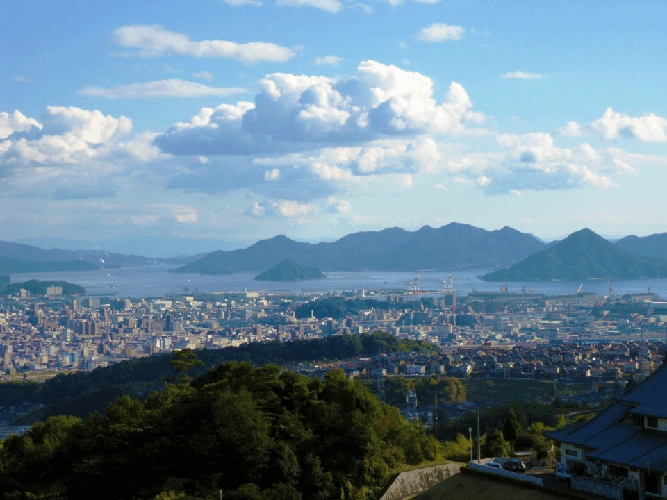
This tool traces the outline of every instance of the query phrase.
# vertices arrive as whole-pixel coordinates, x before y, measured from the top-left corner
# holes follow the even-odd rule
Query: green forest
[[[397,409],[382,403],[360,383],[349,380],[341,370],[330,371],[323,380],[286,372],[273,365],[257,368],[247,363],[228,362],[190,382],[186,376],[141,400],[122,396],[102,414],[96,413],[85,421],[62,415],[34,425],[25,435],[7,437],[0,449],[0,494],[9,499],[87,499],[100,497],[119,499],[197,499],[279,500],[374,499],[397,467],[435,459],[437,444],[420,426],[406,422]],[[190,365],[187,359],[178,368],[183,376]]]
[[[59,375],[42,383],[28,382],[0,383],[0,406],[17,406],[24,402],[40,403],[48,406],[37,414],[28,416],[18,423],[24,424],[40,420],[52,415],[69,414],[84,418],[91,410],[101,411],[121,394],[138,396],[161,387],[164,380],[173,374],[170,354],[163,354],[124,362],[85,373],[81,372]],[[319,339],[284,342],[253,343],[224,349],[195,351],[204,365],[193,369],[193,376],[200,375],[226,361],[244,361],[256,366],[271,364],[284,366],[317,361],[340,360],[361,356],[373,356],[381,352],[431,351],[439,349],[433,344],[399,339],[389,334],[377,332],[370,334],[332,336]]]

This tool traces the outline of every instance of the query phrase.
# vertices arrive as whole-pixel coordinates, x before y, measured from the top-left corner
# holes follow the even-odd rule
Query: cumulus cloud
[[[279,179],[280,175],[280,171],[278,168],[274,168],[274,169],[266,171],[264,175],[264,179],[267,181],[274,181]]]
[[[111,99],[128,98],[184,97],[225,96],[246,92],[240,88],[222,88],[212,87],[198,83],[176,79],[168,79],[159,81],[122,85],[111,88],[105,88],[92,86],[86,87],[78,91],[80,94]]]
[[[275,212],[287,218],[294,218],[303,217],[312,212],[317,212],[317,206],[312,203],[305,203],[301,204],[293,200],[276,200],[271,204]]]
[[[465,32],[465,28],[458,26],[454,26],[441,23],[435,23],[423,28],[415,37],[415,38],[422,41],[431,42],[456,41],[461,40]]]
[[[497,141],[500,146],[509,149],[504,154],[480,158],[470,164],[472,170],[483,171],[488,181],[483,185],[489,193],[511,193],[529,190],[567,189],[585,186],[600,188],[607,188],[615,186],[607,174],[626,175],[635,175],[639,172],[622,158],[618,150],[599,150],[586,143],[572,148],[561,148],[555,145],[552,135],[545,133],[531,133],[527,134],[502,134],[497,136]]]
[[[660,143],[667,142],[667,119],[656,115],[652,113],[639,117],[634,117],[616,112],[610,107],[605,112],[600,118],[589,124],[590,128],[604,137],[609,140],[613,140],[622,137],[634,138],[643,142],[654,143]]]
[[[332,55],[331,55],[323,57],[317,58],[314,60],[315,65],[324,65],[337,66],[343,59],[342,57],[334,56]]]
[[[568,137],[577,137],[582,135],[582,129],[578,122],[570,121],[562,128],[560,130],[561,135]]]
[[[510,79],[526,79],[528,80],[541,79],[545,78],[544,74],[519,71],[509,72],[502,75],[501,78]]]
[[[28,118],[16,109],[13,113],[0,112],[0,139],[5,139],[7,138],[16,132],[28,132],[34,127],[41,130],[42,126],[36,119]]]
[[[305,6],[317,8],[328,12],[335,13],[341,10],[343,4],[338,0],[277,0],[276,4],[280,6],[295,7],[300,7]]]
[[[257,202],[254,202],[249,209],[247,213],[252,216],[256,217],[260,217],[264,216],[266,211],[265,207],[261,204]]]
[[[38,133],[23,136],[15,135],[0,144],[0,162],[7,164],[51,164],[58,163],[77,164],[108,154],[113,144],[131,132],[132,126],[131,120],[123,116],[115,118],[109,115],[105,116],[99,110],[91,111],[73,107],[48,106],[41,118],[41,124],[18,113],[18,123],[23,123],[23,131],[29,125],[38,129]],[[17,122],[17,113],[9,123]]]
[[[355,75],[347,79],[277,73],[268,75],[259,82],[259,90],[254,103],[240,102],[235,105],[224,104],[216,108],[204,108],[188,122],[177,123],[164,134],[156,138],[156,143],[163,151],[176,154],[250,154],[281,153],[311,149],[334,143],[345,144],[363,143],[387,137],[413,136],[423,134],[456,134],[464,132],[467,124],[478,124],[484,116],[471,111],[472,102],[464,88],[456,82],[452,83],[442,103],[438,104],[433,95],[433,81],[424,75],[373,61],[367,61],[360,64]]]
[[[294,50],[271,43],[260,42],[238,43],[222,40],[215,40],[191,41],[187,35],[169,31],[158,25],[132,25],[117,29],[113,34],[113,40],[117,45],[127,48],[137,50],[136,55],[143,57],[158,57],[170,55],[179,55],[203,58],[226,58],[235,59],[248,63],[253,63],[262,61],[275,62],[284,62],[296,56]]]
[[[247,5],[262,6],[263,2],[259,0],[224,0],[225,3],[232,6],[240,6]]]

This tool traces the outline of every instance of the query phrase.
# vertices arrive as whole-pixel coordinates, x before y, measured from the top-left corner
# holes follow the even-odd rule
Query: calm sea
[[[252,280],[257,273],[238,273],[231,275],[208,276],[204,275],[169,273],[173,266],[154,265],[81,272],[49,273],[19,273],[11,275],[11,283],[21,282],[31,279],[46,280],[63,280],[83,286],[91,294],[114,295],[118,297],[163,297],[171,294],[252,291],[283,291],[295,293],[314,292],[326,293],[331,291],[388,289],[407,290],[409,282],[414,282],[417,275],[412,272],[326,272],[327,279],[303,282],[260,282]],[[582,284],[582,292],[592,292],[602,295],[608,294],[608,282],[604,280],[593,280],[582,282],[544,282],[508,283],[509,291],[521,293],[522,287],[535,293],[551,295],[572,294]],[[463,296],[474,290],[487,292],[499,291],[503,283],[487,283],[476,277],[485,274],[485,269],[453,272],[453,289]],[[667,279],[650,280],[621,280],[612,282],[613,294],[641,293],[649,290],[667,299]],[[420,289],[439,291],[443,289],[443,280],[448,279],[448,273],[428,271],[419,273]]]

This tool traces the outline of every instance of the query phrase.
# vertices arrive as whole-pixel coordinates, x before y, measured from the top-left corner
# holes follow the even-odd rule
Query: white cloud
[[[541,79],[545,78],[544,74],[519,71],[509,72],[502,75],[501,78],[510,79],[526,79],[528,80]]]
[[[87,111],[79,108],[48,106],[41,119],[41,124],[33,125],[40,129],[40,133],[35,137],[28,138],[24,137],[5,141],[0,149],[0,162],[8,164],[45,164],[62,163],[77,164],[110,154],[112,145],[131,132],[132,126],[131,120],[123,116],[116,118],[104,115],[99,111]],[[26,122],[18,117],[21,123]]]
[[[491,179],[488,177],[484,175],[479,177],[476,180],[478,185],[483,187],[487,186],[491,183]]]
[[[654,143],[660,143],[667,142],[667,119],[656,115],[652,113],[639,117],[631,117],[627,115],[616,112],[610,107],[605,112],[602,117],[589,124],[590,128],[604,137],[609,140],[613,140],[619,137],[626,137],[638,139],[643,142]]]
[[[175,207],[173,215],[175,221],[181,224],[193,224],[197,222],[197,212],[194,208],[186,207]]]
[[[314,62],[315,64],[316,65],[325,65],[336,66],[344,59],[341,57],[331,55],[323,57],[319,58],[316,58]]]
[[[31,82],[31,79],[25,76],[21,75],[17,75],[14,79],[16,82],[21,83],[27,83]]]
[[[477,124],[484,120],[483,114],[471,112],[472,102],[464,88],[453,81],[442,103],[438,104],[433,95],[433,81],[424,75],[373,61],[367,61],[360,64],[355,75],[347,79],[277,73],[268,75],[258,83],[260,90],[253,103],[239,102],[236,106],[224,104],[215,109],[205,107],[189,122],[175,124],[164,134],[156,138],[156,142],[164,151],[176,154],[235,154],[280,153],[303,150],[332,143],[343,144],[365,143],[382,138],[428,134],[459,134],[465,132],[468,124]]]
[[[582,130],[580,124],[574,121],[566,123],[565,127],[561,128],[560,131],[561,135],[568,137],[577,137],[582,135]]]
[[[79,90],[78,93],[80,94],[111,99],[136,98],[179,97],[190,98],[208,96],[226,96],[245,92],[245,89],[237,88],[222,88],[212,87],[198,83],[176,79],[168,79],[159,81],[122,85],[111,88],[106,88],[90,86]]]
[[[248,212],[250,216],[251,215],[255,217],[262,217],[265,213],[266,210],[264,206],[257,202],[253,203]]]
[[[263,2],[259,0],[224,0],[225,3],[232,6],[240,6],[247,5],[262,6]]]
[[[431,42],[456,41],[461,40],[463,35],[465,32],[465,28],[458,26],[453,26],[442,23],[435,23],[423,28],[415,37],[415,38],[422,41]]]
[[[327,209],[329,212],[346,214],[351,211],[351,206],[349,202],[350,201],[338,199],[332,196],[327,199]]]
[[[280,175],[280,170],[277,168],[275,168],[271,170],[267,170],[264,175],[264,179],[267,181],[274,181],[279,179]]]
[[[276,5],[280,6],[295,7],[300,7],[307,6],[317,8],[328,12],[335,13],[341,10],[343,4],[338,0],[277,0]]]
[[[433,4],[435,4],[437,3],[441,0],[414,0],[418,3]]]
[[[41,130],[42,126],[36,119],[28,118],[16,109],[13,113],[0,112],[0,139],[4,139],[7,138],[16,132],[27,132],[34,127]]]
[[[192,74],[193,77],[198,79],[207,80],[209,81],[214,79],[214,78],[213,74],[208,71],[203,71],[201,72],[196,72]]]
[[[355,6],[361,9],[364,13],[368,14],[372,14],[374,11],[374,9],[370,6],[366,4],[360,3],[356,3]]]
[[[317,206],[312,203],[307,203],[301,204],[293,200],[279,200],[272,202],[272,206],[276,212],[284,217],[291,218],[303,217],[312,212],[317,212]]]
[[[136,54],[141,57],[159,57],[169,55],[180,55],[196,57],[227,58],[235,59],[248,63],[264,61],[275,62],[284,62],[296,56],[294,50],[271,43],[259,42],[253,42],[241,44],[223,40],[205,40],[197,42],[191,41],[187,35],[169,31],[158,25],[132,25],[117,29],[113,35],[113,39],[116,44],[126,48],[137,49]]]

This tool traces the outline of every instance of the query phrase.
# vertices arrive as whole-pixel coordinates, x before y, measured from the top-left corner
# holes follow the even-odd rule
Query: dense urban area
[[[667,303],[653,293],[600,297],[590,292],[551,297],[526,293],[474,293],[459,297],[452,289],[434,293],[415,291],[356,291],[315,296],[252,292],[131,300],[100,297],[64,297],[61,287],[49,287],[47,296],[34,296],[24,288],[0,301],[0,336],[4,379],[43,378],[65,371],[87,371],[126,360],[182,349],[219,349],[254,342],[278,342],[381,331],[403,338],[430,342],[440,347],[438,354],[403,356],[401,360],[385,359],[384,373],[417,376],[435,373],[464,377],[515,377],[554,380],[617,380],[649,374],[663,360],[667,325]],[[351,378],[370,374],[369,359],[355,359],[341,364]],[[317,370],[310,365],[302,370]]]

